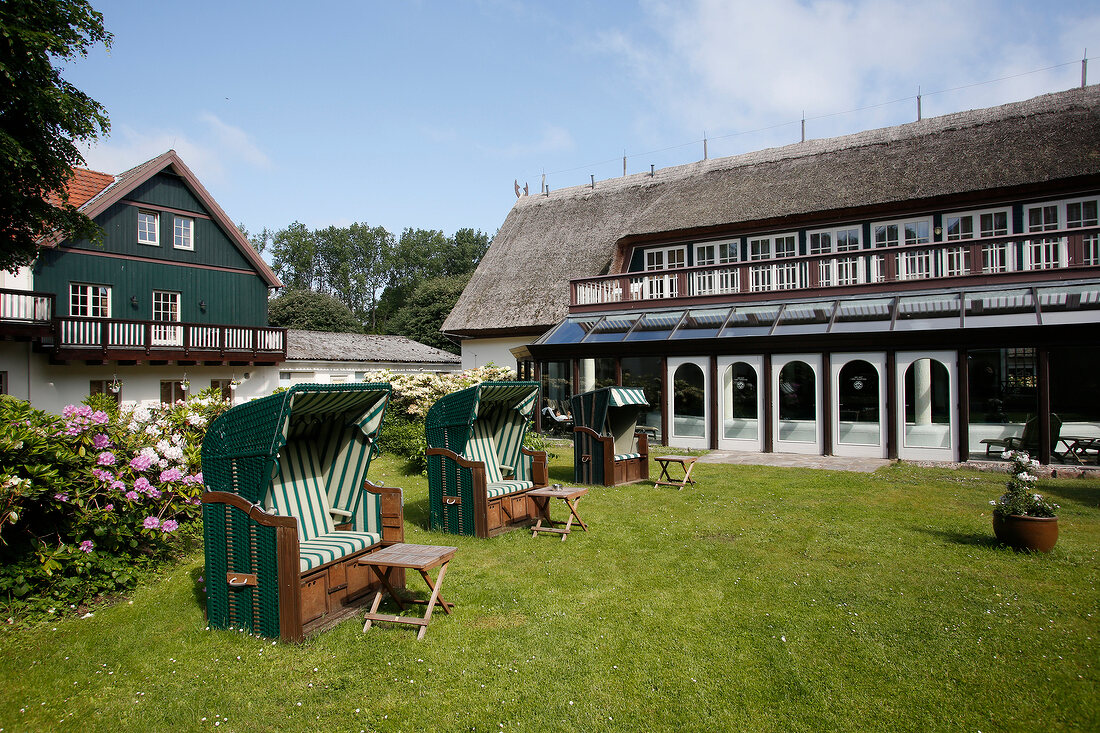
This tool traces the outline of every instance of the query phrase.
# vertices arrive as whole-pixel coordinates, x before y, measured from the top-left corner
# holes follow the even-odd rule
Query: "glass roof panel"
[[[730,311],[729,307],[712,309],[690,310],[679,329],[673,334],[672,339],[712,338],[717,336]]]
[[[633,341],[664,340],[668,338],[683,316],[683,311],[674,311],[672,312],[648,313],[641,318],[628,340]]]
[[[602,317],[593,315],[592,317],[574,317],[568,318],[544,339],[543,344],[559,344],[580,343]]]
[[[894,330],[914,330],[928,327],[939,328],[958,326],[961,306],[959,293],[939,293],[899,297]],[[956,319],[954,323],[943,321],[948,318]]]
[[[772,333],[776,335],[789,334],[824,333],[827,329],[832,316],[835,305],[834,301],[787,304],[779,318],[779,322]]]
[[[1043,324],[1095,322],[1097,315],[1094,311],[1100,308],[1100,283],[1090,283],[1082,285],[1062,285],[1037,289],[1038,300]]]
[[[602,342],[612,342],[622,340],[624,336],[633,326],[640,316],[634,315],[608,315],[593,327],[585,340],[585,343]]]
[[[780,305],[763,305],[761,306],[740,306],[734,309],[721,335],[722,337],[760,335],[769,333],[780,311]]]

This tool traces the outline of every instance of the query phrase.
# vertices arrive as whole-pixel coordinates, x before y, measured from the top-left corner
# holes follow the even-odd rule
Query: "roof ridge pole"
[[[541,175],[541,183],[540,192],[547,193],[546,184],[546,175],[544,170]]]
[[[1087,47],[1086,47],[1083,54],[1081,70],[1081,88],[1085,88],[1087,84]]]
[[[623,176],[625,177],[627,174],[627,157],[625,149],[624,148],[623,161]]]
[[[804,109],[802,113],[801,128],[801,142],[805,143],[806,137],[805,133],[806,129],[806,122]]]
[[[708,155],[707,144],[708,144],[706,131],[704,129],[703,146],[703,159],[704,161],[708,159]]]
[[[595,186],[594,181],[594,174],[590,174],[590,186],[593,191]]]
[[[921,121],[922,117],[921,100],[921,94],[920,87],[918,84],[918,91],[916,99],[917,105],[917,121]]]

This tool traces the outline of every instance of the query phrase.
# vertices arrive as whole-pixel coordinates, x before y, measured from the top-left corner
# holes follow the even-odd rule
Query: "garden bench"
[[[425,418],[431,527],[450,533],[487,538],[508,530],[533,523],[538,513],[537,505],[525,494],[532,489],[548,485],[546,452],[528,450],[522,445],[539,393],[539,385],[533,382],[485,382],[479,385],[446,395],[433,404]]]
[[[574,421],[574,480],[579,483],[611,486],[649,479],[648,434],[637,425],[641,409],[649,404],[640,388],[606,387],[576,395],[572,398]]]
[[[261,635],[298,641],[354,614],[369,602],[369,592],[380,584],[375,572],[359,561],[366,555],[403,540],[402,490],[371,483],[366,477],[390,391],[388,384],[302,385],[281,393],[236,406],[212,423],[201,448],[207,490],[203,496],[208,622],[214,628],[245,628]],[[403,571],[390,582],[404,585]]]

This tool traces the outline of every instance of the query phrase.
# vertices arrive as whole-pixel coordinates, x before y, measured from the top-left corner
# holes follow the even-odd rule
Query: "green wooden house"
[[[235,376],[249,368],[280,364],[286,357],[285,330],[267,326],[268,293],[282,284],[174,150],[115,176],[77,168],[69,187],[70,201],[102,227],[101,241],[44,239],[35,264],[0,290],[0,336],[22,341],[0,352],[2,389],[53,411],[100,390],[131,400],[173,400],[210,385],[228,390]]]

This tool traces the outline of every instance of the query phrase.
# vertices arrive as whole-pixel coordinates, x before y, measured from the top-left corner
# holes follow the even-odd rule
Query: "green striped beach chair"
[[[530,489],[547,486],[547,458],[544,452],[529,451],[522,446],[540,392],[536,382],[484,382],[479,385],[443,396],[430,408],[425,421],[429,486],[431,528],[450,533],[486,538],[517,527],[530,525],[537,517],[537,506],[526,494]]]
[[[649,479],[648,435],[636,429],[641,409],[649,404],[641,388],[606,387],[573,396],[575,481],[579,483],[611,486]]]
[[[211,423],[202,447],[203,474],[207,489],[203,497],[208,623],[215,628],[243,628],[264,636],[298,640],[351,616],[370,599],[369,591],[379,583],[367,566],[358,563],[364,555],[403,540],[402,490],[373,484],[366,478],[391,390],[389,384],[300,384],[287,391],[236,406]]]

